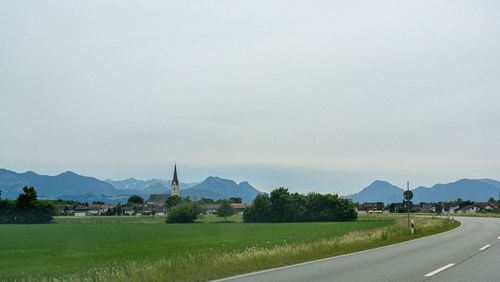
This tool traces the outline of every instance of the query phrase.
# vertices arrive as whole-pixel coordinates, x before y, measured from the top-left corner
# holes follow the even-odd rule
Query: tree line
[[[37,194],[34,187],[23,186],[23,193],[19,194],[17,200],[0,199],[0,223],[49,223],[57,213],[57,207],[51,201],[43,200],[41,201],[37,199]],[[1,190],[0,195],[1,197]]]
[[[312,221],[316,222],[323,221],[345,221],[354,220],[358,217],[355,206],[350,200],[341,198],[337,195],[327,194],[310,193],[305,195],[297,193],[291,193],[285,188],[281,187],[272,191],[270,195],[264,194],[257,195],[252,206],[245,208],[243,215],[244,222],[303,222]]]

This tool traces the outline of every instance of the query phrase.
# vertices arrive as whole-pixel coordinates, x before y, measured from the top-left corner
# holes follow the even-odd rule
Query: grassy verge
[[[496,213],[451,213],[448,215],[447,213],[444,213],[440,215],[437,215],[433,213],[417,213],[414,215],[418,215],[437,216],[448,217],[449,216],[450,218],[455,217],[483,217],[496,218],[500,218],[500,214]]]
[[[458,227],[460,223],[438,218],[415,218],[416,233],[412,235],[408,232],[406,219],[399,217],[376,216],[374,217],[362,217],[366,222],[391,221],[395,224],[373,229],[353,231],[336,236],[325,236],[312,240],[308,240],[285,242],[278,244],[256,244],[243,250],[237,249],[218,251],[193,253],[188,252],[148,262],[135,262],[116,264],[108,267],[96,268],[83,272],[46,279],[57,281],[177,281],[195,281],[215,279],[248,272],[287,265],[317,259],[354,252],[387,245],[434,234]],[[270,228],[274,229],[283,224],[275,224]],[[229,227],[232,224],[221,224]],[[296,223],[296,227],[304,224]],[[248,224],[235,224],[245,226]]]

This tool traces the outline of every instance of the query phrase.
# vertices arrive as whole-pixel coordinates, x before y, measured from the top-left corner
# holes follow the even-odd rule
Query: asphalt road
[[[224,279],[230,281],[500,281],[500,218],[487,218],[457,217],[462,225],[456,229],[443,233],[406,242],[370,250],[301,264],[246,274]]]

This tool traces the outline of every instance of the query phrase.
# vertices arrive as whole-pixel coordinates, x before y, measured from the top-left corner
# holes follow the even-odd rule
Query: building
[[[74,206],[72,205],[58,205],[58,209],[60,214],[63,215],[74,215]]]
[[[177,176],[176,167],[176,163],[174,166],[174,174],[171,187],[172,188],[172,192],[171,194],[172,196],[177,195],[179,195],[179,182]]]
[[[465,206],[456,210],[455,209],[455,213],[477,213],[478,210],[480,210],[480,206],[479,208],[478,206],[473,204],[474,205],[471,205]]]
[[[170,194],[151,194],[147,201],[146,200],[147,205],[157,205],[164,206],[167,198],[170,197]]]
[[[383,211],[384,207],[384,203],[382,202],[366,202],[362,204],[359,204],[358,207],[358,212],[365,213],[369,213],[375,211]]]
[[[253,204],[249,203],[234,203],[230,205],[234,208],[235,212],[235,214],[243,214],[243,210],[247,207],[251,206]]]
[[[478,202],[474,204],[479,207],[482,210],[490,211],[494,210],[498,208],[498,203],[496,202]]]
[[[435,211],[435,208],[433,204],[421,202],[422,203],[417,204],[413,206],[413,210],[418,213],[431,213]]]
[[[444,201],[446,202],[441,202],[443,206],[443,209],[445,212],[454,213],[460,208],[460,204],[456,201]]]
[[[216,209],[221,205],[217,204],[204,204],[200,206],[203,210],[203,214],[208,215],[212,215],[216,214]]]
[[[133,206],[124,206],[123,205],[122,210],[123,215],[135,215],[136,211],[136,208]]]
[[[88,211],[88,207],[82,206],[81,205],[74,208],[74,215],[77,216],[87,216],[89,215]]]

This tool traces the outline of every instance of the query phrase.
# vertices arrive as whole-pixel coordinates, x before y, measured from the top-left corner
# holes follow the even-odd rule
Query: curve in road
[[[350,254],[294,265],[226,278],[217,281],[380,281],[500,281],[500,218],[462,217],[458,220],[463,224],[454,230],[397,244]]]

